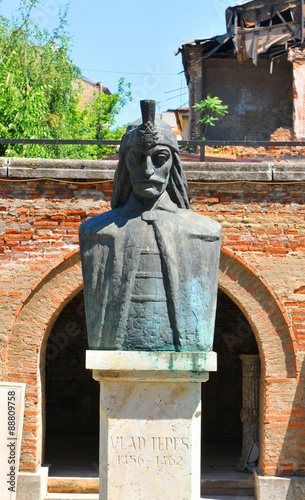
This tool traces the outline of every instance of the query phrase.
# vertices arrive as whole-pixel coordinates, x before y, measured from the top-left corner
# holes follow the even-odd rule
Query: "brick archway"
[[[255,335],[260,355],[260,357],[263,377],[282,378],[287,378],[296,377],[296,365],[294,347],[294,341],[280,303],[277,300],[272,292],[255,273],[255,271],[248,266],[238,257],[222,250],[220,262],[219,286],[233,301],[243,313],[249,322]]]
[[[64,260],[59,266],[48,273],[30,294],[16,315],[7,348],[6,380],[22,381],[27,384],[26,406],[21,461],[21,470],[35,472],[41,464],[44,420],[44,362],[47,339],[56,319],[64,307],[82,289],[82,279],[79,253],[74,253]],[[243,262],[227,252],[223,252],[220,265],[219,286],[240,308],[251,325],[256,337],[265,377],[271,376],[281,378],[294,377],[296,373],[292,339],[285,319],[278,303],[270,291],[256,275]]]
[[[295,352],[295,343],[293,335],[289,328],[287,319],[280,303],[272,292],[255,273],[255,271],[246,265],[241,258],[223,249],[220,262],[219,286],[233,301],[243,313],[250,325],[255,336],[260,356],[261,371],[260,392],[260,413],[259,422],[260,434],[259,439],[260,443],[259,464],[263,474],[272,475],[283,468],[280,462],[287,462],[287,451],[284,445],[285,441],[285,429],[283,430],[274,416],[274,408],[276,399],[284,402],[281,411],[289,412],[292,406],[297,385],[297,373],[298,369]],[[273,456],[282,458],[273,460]]]
[[[44,382],[45,352],[49,335],[58,316],[65,306],[82,288],[82,281],[80,259],[79,253],[75,252],[64,259],[62,263],[52,270],[40,281],[32,292],[27,298],[18,312],[8,341],[7,350],[6,376],[7,380],[26,382],[26,400],[23,438],[21,456],[21,471],[35,472],[41,466],[44,438]]]

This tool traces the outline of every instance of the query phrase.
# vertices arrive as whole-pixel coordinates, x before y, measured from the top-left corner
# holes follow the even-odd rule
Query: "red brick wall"
[[[234,55],[227,53],[227,57],[220,57],[219,52],[206,57],[206,47],[199,42],[183,45],[182,56],[186,72],[189,91],[190,125],[190,139],[198,139],[203,135],[202,128],[198,123],[200,115],[192,109],[193,105],[206,98],[207,94],[220,97],[224,104],[228,105],[228,115],[219,118],[214,127],[208,127],[206,135],[207,139],[216,140],[270,140],[270,136],[282,128],[293,132],[294,138],[303,139],[305,134],[304,117],[304,53],[295,49],[291,49],[288,61],[286,57],[278,58],[274,64],[272,74],[270,70],[270,59],[260,56],[256,67],[251,60],[239,61]]]
[[[305,474],[305,418],[303,361],[305,346],[305,210],[303,182],[229,181],[216,182],[203,180],[190,181],[191,209],[217,219],[223,226],[223,247],[219,279],[219,286],[238,306],[248,321],[255,335],[261,360],[262,371],[260,405],[260,465],[264,473],[271,475],[292,473]],[[47,338],[62,309],[82,288],[77,232],[80,222],[87,217],[108,209],[111,195],[111,180],[101,180],[97,174],[95,180],[28,180],[24,178],[0,179],[0,273],[0,313],[1,317],[0,346],[1,353],[0,373],[3,380],[26,381],[27,393],[22,456],[22,469],[33,471],[40,465],[44,440],[44,361]]]

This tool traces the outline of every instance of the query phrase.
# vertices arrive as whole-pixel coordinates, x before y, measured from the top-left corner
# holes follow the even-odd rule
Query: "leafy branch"
[[[208,93],[206,98],[199,103],[194,104],[193,109],[200,112],[203,116],[197,121],[204,126],[203,131],[204,136],[201,138],[206,141],[206,137],[208,126],[215,126],[215,121],[219,120],[219,117],[224,115],[228,113],[228,105],[224,105],[219,97],[213,96],[209,93]]]

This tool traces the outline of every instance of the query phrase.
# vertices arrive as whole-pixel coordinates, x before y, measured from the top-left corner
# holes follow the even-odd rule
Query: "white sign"
[[[0,484],[1,500],[15,500],[17,487],[17,478],[19,467],[20,452],[23,424],[25,392],[25,384],[21,383],[0,382]]]

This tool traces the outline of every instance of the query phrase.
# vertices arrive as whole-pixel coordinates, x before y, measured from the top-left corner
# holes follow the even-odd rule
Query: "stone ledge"
[[[8,158],[6,158],[0,157],[0,178],[4,178],[8,177],[8,168],[10,159]]]
[[[256,470],[254,470],[256,500],[304,500],[305,496],[305,477],[294,476],[292,477],[284,477],[264,476]]]
[[[68,493],[50,493],[42,500],[99,500],[99,494],[90,494],[82,493],[78,494]]]
[[[51,159],[8,158],[0,163],[0,176],[11,178],[40,178],[69,179],[91,179],[112,180],[114,176],[114,171],[118,161],[108,160],[73,160]],[[3,174],[6,169],[6,175]]]
[[[199,182],[241,182],[245,181],[254,182],[305,182],[305,162],[293,161],[278,162],[274,163],[270,162],[226,162],[182,162],[188,181]],[[29,179],[49,178],[56,179],[87,180],[112,180],[118,160],[90,160],[19,158],[0,158],[0,178]]]
[[[217,370],[217,356],[215,352],[186,352],[153,351],[149,352],[143,351],[98,351],[90,350],[86,352],[86,368],[94,371],[93,376],[95,379],[112,380],[139,380],[154,381],[164,380],[176,382],[179,381],[207,381],[209,372]]]
[[[48,477],[48,493],[74,493],[78,494],[99,493],[99,478],[75,477]]]
[[[240,478],[234,477],[234,474],[231,473],[232,478],[228,473],[222,477],[213,477],[212,474],[209,478],[207,473],[204,477],[205,478],[201,478],[201,488],[202,494],[207,495],[214,496],[235,496],[240,500],[244,497],[249,497],[254,496],[254,479],[252,474],[244,474],[244,477],[242,477],[242,472]]]
[[[285,162],[281,163],[276,163],[273,168],[273,181],[279,181],[283,182],[288,181],[300,182],[305,180],[305,163],[297,162],[294,164],[290,162]]]
[[[41,467],[38,471],[34,473],[26,472],[19,472],[18,475],[17,491],[16,498],[18,500],[43,500],[47,493],[47,489],[48,467]]]
[[[215,162],[184,162],[183,166],[189,181],[263,181],[269,182],[272,181],[273,171],[273,164],[271,163],[236,162],[224,162],[219,161]]]
[[[29,179],[44,178],[80,180],[112,180],[114,176],[114,172],[117,164],[117,160],[73,160],[51,159],[11,158],[0,158],[0,178]],[[188,180],[191,181],[262,181],[272,181],[273,175],[273,163],[252,163],[223,162],[183,162],[183,166]]]

